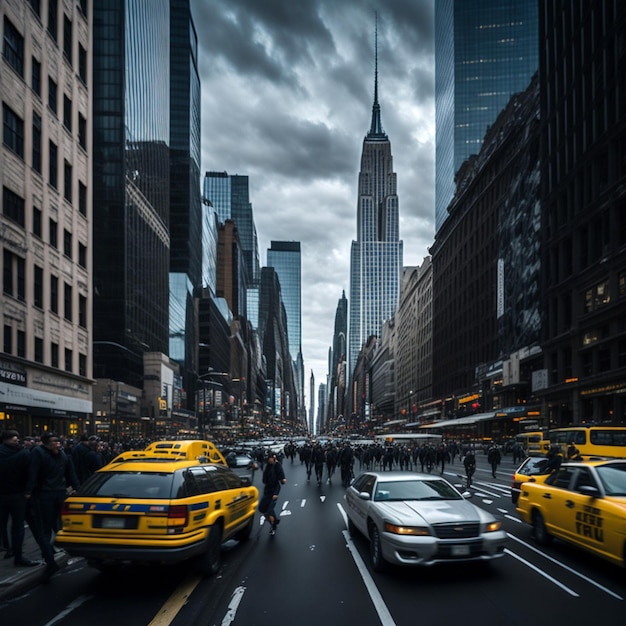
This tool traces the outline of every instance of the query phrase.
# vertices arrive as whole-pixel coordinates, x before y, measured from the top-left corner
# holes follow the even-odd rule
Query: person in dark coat
[[[71,457],[79,484],[82,484],[99,469],[104,466],[104,461],[103,457],[98,451],[99,438],[94,435],[88,437],[86,434],[81,436],[79,443],[72,448],[71,453]]]
[[[284,471],[274,452],[270,451],[267,458],[267,464],[263,472],[262,482],[264,486],[263,490],[263,494],[259,503],[259,512],[263,514],[269,521],[271,525],[270,535],[273,536],[280,521],[276,516],[275,508],[282,485],[286,483]]]
[[[40,564],[23,557],[23,545],[25,533],[24,529],[26,516],[27,502],[25,491],[29,468],[30,453],[20,445],[19,434],[16,430],[5,430],[1,436],[2,442],[0,446],[0,519],[7,522],[11,519],[11,539],[7,555],[12,554],[15,566],[34,566]]]
[[[42,555],[46,563],[44,579],[48,580],[59,568],[54,558],[53,535],[60,529],[61,509],[66,496],[77,488],[79,484],[71,461],[62,448],[62,444],[58,436],[47,431],[41,437],[41,445],[34,448],[30,453],[31,461],[25,491],[26,497],[31,499],[34,520],[37,526],[37,534]]]
[[[493,445],[489,449],[487,457],[488,462],[491,466],[492,470],[492,476],[496,479],[496,472],[502,458],[500,450],[497,446]]]

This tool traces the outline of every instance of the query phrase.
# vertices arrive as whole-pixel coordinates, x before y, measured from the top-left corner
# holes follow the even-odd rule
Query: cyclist
[[[467,487],[469,488],[471,485],[471,480],[476,468],[476,460],[473,451],[470,449],[468,449],[463,462],[467,478]]]

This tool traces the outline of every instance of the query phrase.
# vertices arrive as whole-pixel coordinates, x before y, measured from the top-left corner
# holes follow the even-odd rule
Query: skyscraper
[[[136,0],[101,0],[93,5],[93,141],[94,147],[93,192],[94,237],[93,264],[94,304],[93,308],[94,350],[94,377],[121,380],[139,388],[143,388],[143,351],[168,353],[169,335],[168,319],[170,235],[169,231],[170,171],[170,47],[163,44],[170,41],[170,0],[157,0],[147,3]]]
[[[274,268],[279,279],[282,299],[286,313],[289,351],[291,356],[295,373],[295,386],[297,394],[299,417],[306,417],[301,412],[304,408],[304,369],[301,351],[301,253],[300,242],[292,241],[271,241],[271,246],[267,252],[267,266]]]
[[[435,226],[437,231],[447,216],[447,208],[455,193],[455,174],[470,155],[478,153],[487,130],[507,103],[511,95],[525,90],[538,67],[538,4],[536,0],[438,0],[435,4],[435,53],[436,67],[435,90],[436,120],[436,193]]]
[[[402,243],[399,239],[399,211],[396,181],[396,175],[393,171],[393,166],[390,142],[382,127],[380,107],[378,98],[377,39],[376,37],[374,96],[370,129],[364,139],[358,183],[357,218],[357,240],[352,242],[351,253],[349,343],[349,371],[353,370],[360,348],[371,335],[380,336],[383,322],[394,315],[399,295],[399,281],[403,258]]]

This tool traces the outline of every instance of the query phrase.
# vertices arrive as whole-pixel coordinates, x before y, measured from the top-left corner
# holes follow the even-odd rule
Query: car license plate
[[[102,521],[102,528],[111,529],[124,529],[126,526],[126,522],[124,517],[105,517]]]
[[[451,552],[452,556],[469,556],[470,552],[470,548],[469,545],[455,545],[451,547]]]

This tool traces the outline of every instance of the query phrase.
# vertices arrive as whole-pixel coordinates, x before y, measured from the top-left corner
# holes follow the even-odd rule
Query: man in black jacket
[[[46,563],[45,579],[49,579],[59,568],[54,557],[53,536],[60,528],[61,509],[66,496],[72,491],[78,487],[78,481],[72,464],[69,458],[63,450],[61,442],[58,436],[47,431],[41,438],[41,445],[34,448],[30,454],[31,460],[26,488],[26,497],[31,498],[34,516],[38,528],[39,542],[41,551]]]
[[[270,451],[267,460],[267,464],[263,472],[263,482],[264,486],[262,498],[259,503],[259,510],[271,523],[270,536],[275,535],[277,525],[280,521],[276,516],[275,507],[282,485],[286,483],[286,479],[282,465],[278,462],[276,453]]]
[[[25,487],[28,473],[30,453],[20,445],[19,434],[16,430],[5,430],[1,436],[2,442],[0,446],[0,520],[11,520],[11,536],[10,551],[13,555],[15,566],[34,566],[39,564],[23,557],[24,527],[26,514],[27,500],[25,496]]]
[[[99,439],[96,435],[89,436],[82,435],[78,444],[72,448],[71,457],[79,484],[83,484],[88,478],[104,465],[104,460],[101,454],[97,450]]]

